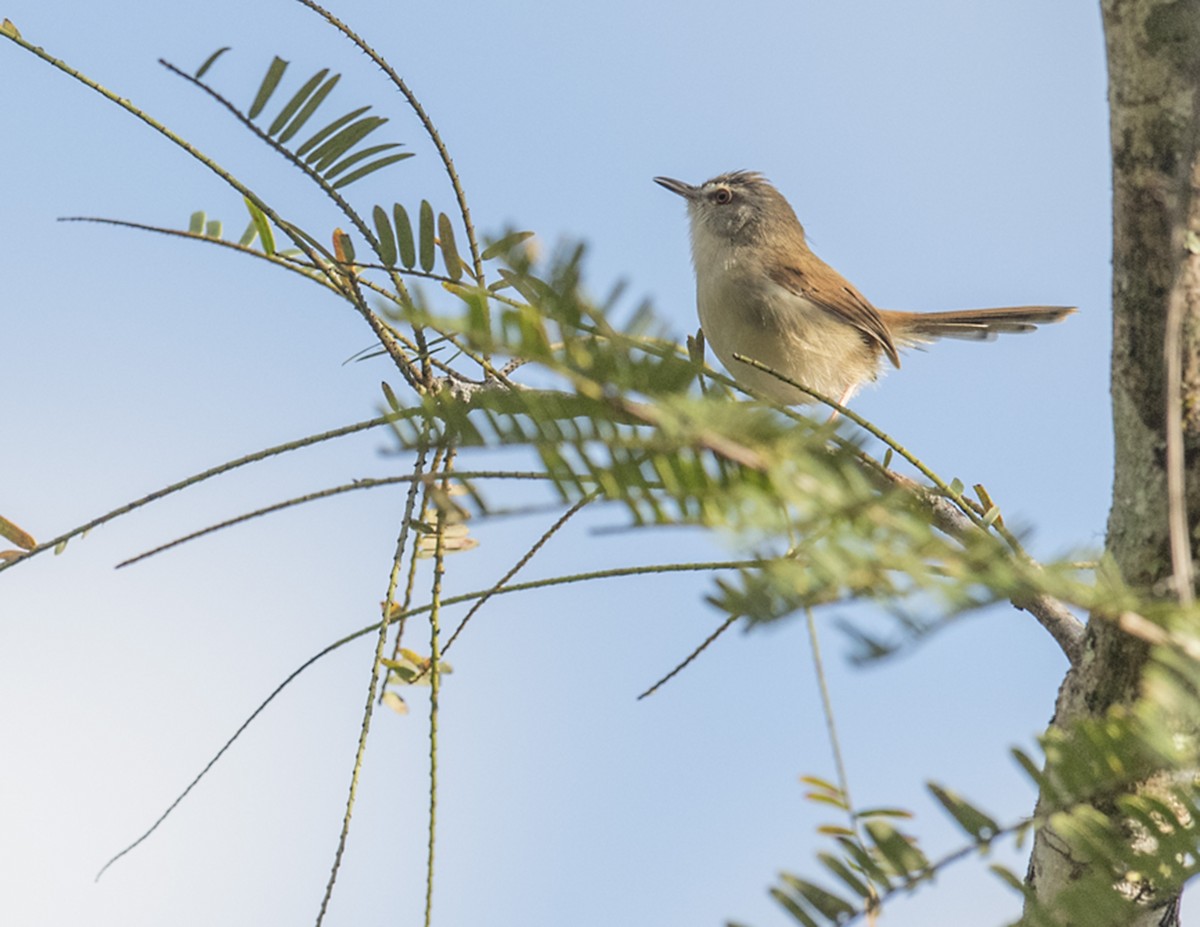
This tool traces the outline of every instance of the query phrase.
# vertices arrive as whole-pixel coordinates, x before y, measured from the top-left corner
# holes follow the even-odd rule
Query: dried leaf
[[[31,535],[7,519],[0,517],[0,536],[8,540],[24,550],[30,550],[37,546],[37,542]]]

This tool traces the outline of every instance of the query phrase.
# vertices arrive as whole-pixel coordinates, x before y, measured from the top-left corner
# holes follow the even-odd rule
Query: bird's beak
[[[654,181],[665,188],[683,197],[689,201],[695,197],[698,192],[698,188],[682,181],[667,177],[654,177]]]

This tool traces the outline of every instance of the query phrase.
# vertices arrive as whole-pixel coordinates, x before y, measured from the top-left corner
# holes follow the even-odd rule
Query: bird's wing
[[[774,282],[856,328],[871,342],[876,342],[894,366],[899,367],[898,353],[890,333],[880,313],[853,285],[834,269],[812,255],[812,265],[789,262],[780,263],[769,275]]]

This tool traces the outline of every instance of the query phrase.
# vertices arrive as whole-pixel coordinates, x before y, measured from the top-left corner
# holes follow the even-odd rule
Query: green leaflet
[[[379,256],[382,263],[390,268],[396,264],[397,252],[395,237],[386,212],[381,206],[377,205],[373,209],[373,218],[379,244]]]
[[[413,157],[413,153],[407,152],[384,157],[355,171],[343,178],[333,185],[334,189],[340,189],[383,167]]]
[[[444,213],[439,213],[438,220],[438,228],[440,241],[447,274],[452,280],[458,281],[462,277],[463,269],[454,237],[453,226],[448,216]]]
[[[305,157],[309,152],[347,124],[369,110],[371,106],[364,106],[350,112],[329,124],[317,132],[295,150],[296,157]]]
[[[397,203],[393,207],[393,215],[398,249],[401,262],[406,269],[412,269],[416,262],[416,254],[413,231],[407,212],[401,204]]]
[[[270,125],[267,131],[268,135],[273,136],[280,132],[292,117],[324,79],[329,69],[323,69],[311,77],[293,96],[286,104]]]
[[[535,235],[532,231],[515,231],[504,236],[486,247],[482,253],[482,260],[489,260],[504,256],[516,246]]]
[[[237,244],[242,247],[249,247],[254,241],[258,233],[257,225],[252,216],[243,234]]]
[[[264,253],[272,256],[276,251],[273,232],[269,221],[264,213],[250,199],[246,198],[244,200],[259,238],[262,244]]]
[[[986,841],[995,836],[999,829],[997,822],[988,815],[966,801],[954,792],[934,783],[929,783],[927,787],[931,793],[948,813],[957,821],[961,828],[976,841]]]
[[[422,200],[419,213],[419,262],[422,270],[428,273],[432,273],[435,262],[435,243],[434,214],[431,204],[426,200]]]
[[[278,85],[289,63],[283,59],[276,56],[271,63],[248,112],[248,118],[253,120],[260,114]]]
[[[201,79],[217,60],[222,55],[230,50],[229,45],[218,49],[209,56],[196,71],[194,76],[197,80]]]
[[[316,90],[299,111],[295,117],[280,134],[277,140],[281,143],[286,143],[306,124],[308,120],[340,80],[340,74],[335,74],[326,81]]]
[[[322,173],[328,168],[351,147],[389,120],[383,117],[364,117],[343,128],[311,152],[306,159],[318,173]]]
[[[363,149],[345,157],[327,170],[324,175],[327,180],[331,180],[355,164],[375,154],[401,146],[400,143],[386,143]]]

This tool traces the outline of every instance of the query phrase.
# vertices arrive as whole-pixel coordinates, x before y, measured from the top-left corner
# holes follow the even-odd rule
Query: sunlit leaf
[[[252,104],[248,112],[248,118],[253,120],[259,115],[278,85],[289,63],[276,55],[270,65],[259,88]]]
[[[352,241],[349,236],[344,230],[338,228],[333,231],[332,240],[335,258],[341,263],[346,264],[352,264],[355,257],[355,250]]]
[[[912,819],[914,816],[912,812],[904,809],[887,807],[878,807],[856,811],[856,817],[863,820],[875,817],[885,817],[901,819]]]
[[[249,247],[257,237],[258,233],[258,226],[252,217],[238,243],[240,247]]]
[[[216,239],[221,239],[223,231],[222,222],[219,220],[211,220],[206,223],[204,233],[206,237]]]
[[[383,695],[381,700],[383,704],[398,714],[405,715],[409,714],[409,709],[403,698],[393,691],[387,691]]]
[[[206,221],[206,213],[203,211],[196,211],[190,215],[188,232],[196,235],[202,234]]]
[[[275,252],[275,242],[272,228],[268,219],[258,206],[248,198],[243,198],[262,245],[265,254],[272,256]]]
[[[381,381],[381,388],[389,407],[392,412],[400,412],[402,407],[392,387],[385,381]]]
[[[841,810],[846,810],[847,806],[843,798],[838,795],[834,795],[812,792],[808,792],[805,797],[811,801],[831,805]]]
[[[37,546],[35,539],[28,533],[6,518],[0,517],[0,536],[23,549],[30,550]]]

